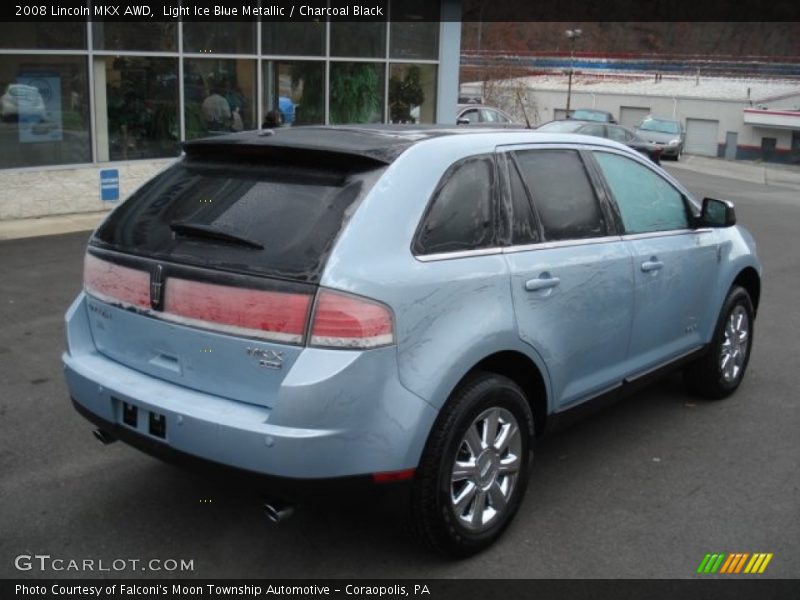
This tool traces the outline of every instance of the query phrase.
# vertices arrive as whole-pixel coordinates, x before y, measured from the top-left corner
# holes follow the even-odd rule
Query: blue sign
[[[106,201],[115,201],[119,200],[119,173],[117,169],[106,169],[100,171],[100,184],[101,200]]]

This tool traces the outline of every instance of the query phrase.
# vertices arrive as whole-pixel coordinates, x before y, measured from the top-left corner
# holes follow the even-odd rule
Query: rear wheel
[[[708,352],[686,368],[685,377],[690,390],[708,398],[719,399],[729,396],[738,388],[744,376],[749,360],[753,337],[753,326],[754,312],[751,299],[747,291],[742,287],[734,286],[729,293],[723,305],[712,342]]]
[[[440,552],[454,556],[469,556],[486,548],[500,536],[518,509],[527,485],[533,424],[533,415],[523,392],[511,379],[491,373],[480,373],[458,388],[443,409],[431,434],[415,477],[409,515],[412,532],[425,543]]]

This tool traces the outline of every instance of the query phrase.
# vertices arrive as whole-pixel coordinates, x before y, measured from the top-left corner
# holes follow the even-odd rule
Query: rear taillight
[[[87,253],[84,262],[84,287],[85,291],[103,301],[126,304],[138,307],[150,307],[150,293],[149,289],[150,279],[149,273],[101,260]]]
[[[389,309],[378,302],[327,290],[320,290],[317,298],[311,330],[310,344],[314,346],[334,348],[353,348],[364,349],[394,344],[394,331],[392,315]]]
[[[164,311],[161,316],[167,319],[233,334],[252,336],[275,341],[296,344],[302,344],[311,301],[311,295],[239,288],[169,277],[165,287]]]
[[[169,321],[219,332],[299,345],[306,342],[309,315],[314,297],[310,294],[270,291],[228,286],[168,276],[164,282],[163,310],[154,310],[149,314]],[[393,344],[395,340],[392,314],[389,308],[379,302],[335,291],[320,289],[317,294],[310,329],[310,346],[349,349],[369,349]],[[104,301],[142,308],[151,309],[150,272],[108,262],[87,254],[85,258],[84,279],[85,292]]]

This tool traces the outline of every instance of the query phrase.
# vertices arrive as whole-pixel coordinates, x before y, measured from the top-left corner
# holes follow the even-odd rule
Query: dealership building
[[[147,22],[116,22],[0,23],[0,220],[96,211],[112,207],[145,180],[181,155],[181,142],[199,137],[271,126],[352,123],[455,123],[461,27],[461,0],[411,0],[390,7],[388,22],[346,22],[331,20],[280,22],[264,20],[229,22],[166,20]]]

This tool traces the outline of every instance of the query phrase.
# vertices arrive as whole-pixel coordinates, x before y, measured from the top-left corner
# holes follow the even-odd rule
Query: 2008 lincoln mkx
[[[532,441],[560,414],[591,400],[616,394],[666,369],[681,367],[692,392],[719,399],[737,390],[747,369],[760,293],[761,268],[751,236],[737,224],[732,204],[707,197],[701,204],[667,173],[625,146],[600,138],[526,131],[380,126],[286,128],[227,135],[186,144],[184,157],[133,193],[94,231],[85,256],[84,288],[67,313],[66,379],[75,407],[97,426],[96,435],[105,442],[118,438],[160,456],[182,456],[273,478],[276,494],[293,483],[357,481],[371,485],[407,485],[410,528],[428,545],[454,556],[472,555],[497,539],[517,511],[531,476]]]

